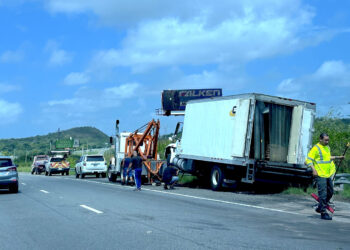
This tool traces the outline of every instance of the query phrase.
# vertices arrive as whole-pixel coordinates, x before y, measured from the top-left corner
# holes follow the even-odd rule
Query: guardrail
[[[344,190],[344,184],[350,184],[350,174],[346,173],[339,173],[341,174],[337,174],[335,178],[334,185],[339,185],[339,187],[336,187],[336,190],[340,191]]]

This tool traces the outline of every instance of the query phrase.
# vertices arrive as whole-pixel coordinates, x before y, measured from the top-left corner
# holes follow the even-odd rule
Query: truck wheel
[[[101,175],[97,173],[96,176],[96,178],[99,178],[100,176]]]
[[[109,168],[108,171],[108,177],[109,181],[114,182],[116,182],[117,176],[116,174],[112,173],[111,168]]]
[[[221,189],[223,184],[224,176],[223,172],[220,167],[214,165],[211,171],[210,179],[211,187],[213,191],[217,191]]]
[[[101,173],[101,177],[104,178],[106,178],[106,173]]]

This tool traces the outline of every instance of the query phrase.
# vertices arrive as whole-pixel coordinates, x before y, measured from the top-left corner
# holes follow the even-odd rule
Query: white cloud
[[[60,49],[56,49],[52,51],[49,60],[49,64],[55,66],[61,66],[70,62],[71,62],[72,58],[72,57],[69,53],[64,50]]]
[[[62,113],[66,116],[75,118],[80,117],[87,115],[91,118],[92,113],[108,108],[119,107],[122,103],[123,100],[129,99],[135,96],[140,87],[139,83],[127,83],[115,87],[103,89],[96,89],[88,88],[84,87],[79,89],[74,95],[74,97],[66,99],[58,100],[53,100],[48,102],[43,105],[43,111],[50,116],[53,114]]]
[[[332,107],[342,108],[344,110],[349,110],[347,106],[349,102],[350,84],[349,80],[350,78],[350,64],[345,63],[342,61],[326,61],[320,65],[320,67],[313,73],[302,76],[283,80],[277,87],[277,95],[305,100],[313,102],[316,102],[321,113],[324,114]]]
[[[5,93],[7,93],[15,91],[18,91],[22,88],[20,86],[11,84],[4,83],[0,83],[0,94]]]
[[[243,78],[235,76],[234,74],[227,74],[221,71],[204,71],[198,74],[192,74],[183,76],[179,78],[167,87],[174,89],[189,88],[204,88],[223,88],[227,91],[241,89],[247,80]]]
[[[23,61],[24,55],[23,51],[19,50],[15,51],[8,50],[4,52],[0,55],[0,62],[5,63],[15,63]]]
[[[240,13],[232,14],[225,12],[221,18],[211,13],[218,6],[209,6],[207,11],[195,13],[192,19],[182,19],[177,16],[170,17],[166,16],[158,19],[142,21],[129,30],[121,48],[116,48],[100,51],[95,55],[94,64],[100,67],[131,67],[136,72],[142,72],[153,68],[165,66],[186,65],[229,64],[227,63],[242,64],[254,60],[292,52],[328,39],[334,35],[334,31],[317,30],[312,26],[313,11],[299,4],[287,11],[281,11],[282,7],[291,7],[287,4],[268,5],[269,9],[263,8],[259,3],[252,1],[244,1],[241,5]]]
[[[64,84],[69,85],[80,85],[88,83],[90,81],[90,77],[85,73],[76,72],[72,72],[66,76],[64,80]]]
[[[59,0],[50,0],[46,5],[51,12],[76,13],[94,13],[102,23],[115,26],[125,26],[127,34],[120,48],[112,48],[98,52],[93,63],[96,67],[132,67],[134,72],[142,72],[153,68],[166,66],[185,65],[228,64],[226,63],[241,64],[257,59],[270,57],[282,54],[290,53],[308,46],[312,46],[330,38],[340,31],[323,30],[313,25],[314,9],[299,0],[288,0],[284,1],[274,0],[259,1],[255,0],[243,0],[239,1],[225,0],[217,2],[211,0],[193,1],[181,1],[181,4],[172,0],[145,0],[133,5],[128,0],[73,0],[69,1]]]
[[[141,86],[137,83],[127,83],[129,84],[124,84],[116,87],[108,88],[104,90],[104,94],[107,96],[112,96],[115,98],[128,98],[132,97],[135,93],[136,89],[140,87]]]
[[[301,85],[296,81],[292,78],[288,78],[288,79],[283,80],[278,86],[277,90],[280,92],[284,93],[299,92],[301,89]]]
[[[312,78],[316,81],[320,81],[326,83],[330,85],[337,86],[350,87],[350,64],[345,64],[344,62],[340,61],[325,61],[319,68],[311,77]]]
[[[13,103],[7,101],[2,99],[0,99],[0,124],[6,124],[11,123],[17,120],[18,116],[23,112],[22,108],[20,104],[15,102]]]
[[[49,40],[46,45],[44,49],[45,52],[49,54],[49,65],[54,66],[61,66],[71,62],[73,57],[71,53],[70,53],[65,50],[58,48],[60,47],[58,43],[57,42],[53,40]]]

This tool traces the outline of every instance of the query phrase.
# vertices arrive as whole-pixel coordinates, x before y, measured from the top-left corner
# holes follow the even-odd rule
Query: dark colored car
[[[13,193],[17,193],[18,191],[18,174],[16,165],[13,162],[11,157],[5,156],[0,156],[0,187],[1,189],[6,188],[4,189],[9,189],[9,191]]]

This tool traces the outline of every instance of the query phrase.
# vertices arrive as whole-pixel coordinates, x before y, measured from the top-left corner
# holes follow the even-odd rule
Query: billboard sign
[[[60,149],[73,148],[73,146],[74,140],[68,139],[60,139],[55,142],[55,147],[56,149]]]
[[[181,111],[185,110],[186,104],[187,102],[191,100],[208,98],[213,97],[218,97],[222,96],[222,89],[187,89],[185,90],[163,90],[162,95],[162,109],[165,111]]]

